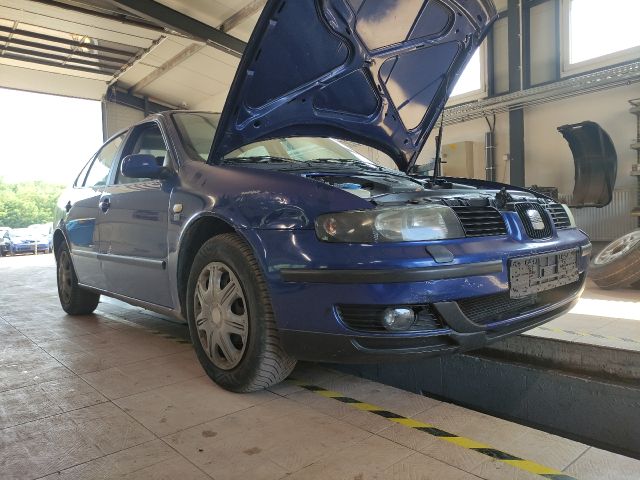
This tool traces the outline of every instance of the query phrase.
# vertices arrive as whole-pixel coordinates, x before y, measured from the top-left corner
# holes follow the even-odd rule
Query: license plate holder
[[[509,261],[510,298],[522,298],[526,296],[551,289],[578,281],[579,277],[578,266],[578,249],[571,249],[558,252],[511,259]]]

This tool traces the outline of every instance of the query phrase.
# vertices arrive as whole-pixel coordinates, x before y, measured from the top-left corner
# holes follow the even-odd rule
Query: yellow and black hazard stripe
[[[291,380],[299,386],[322,396],[347,404],[358,410],[369,412],[387,419],[392,422],[420,431],[452,444],[474,451],[524,471],[552,480],[576,480],[575,478],[565,474],[561,471],[544,466],[535,462],[520,458],[482,443],[439,429],[434,425],[412,419],[384,409],[318,386],[304,383],[296,380]]]
[[[612,336],[596,334],[596,333],[576,331],[551,327],[542,326],[537,328],[541,330],[558,333],[564,333],[568,334],[601,339],[605,339],[625,342],[628,343],[640,344],[640,340],[632,339],[634,338]]]

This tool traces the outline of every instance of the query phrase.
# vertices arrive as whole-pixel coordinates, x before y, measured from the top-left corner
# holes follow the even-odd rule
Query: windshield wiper
[[[371,163],[355,159],[347,159],[325,158],[318,158],[316,159],[308,160],[307,162],[311,163],[315,162],[320,163],[345,164],[350,165],[356,165],[372,169],[379,170],[384,169],[381,166]]]
[[[286,158],[268,155],[263,155],[261,156],[254,156],[234,157],[224,158],[222,163],[296,163],[295,161]]]

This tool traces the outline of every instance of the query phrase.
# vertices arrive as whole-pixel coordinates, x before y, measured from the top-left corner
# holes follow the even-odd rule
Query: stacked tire
[[[593,258],[590,268],[589,275],[600,288],[606,289],[610,289],[634,287],[640,287],[640,228],[627,234],[615,240],[604,247],[604,249]]]

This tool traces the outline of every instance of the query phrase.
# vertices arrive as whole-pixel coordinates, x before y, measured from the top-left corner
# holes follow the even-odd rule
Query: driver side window
[[[158,124],[154,123],[148,123],[135,128],[125,147],[122,157],[123,160],[127,155],[140,154],[145,154],[152,155],[156,160],[159,166],[167,166],[168,162],[168,154],[165,142]],[[117,171],[115,184],[125,184],[136,183],[150,180],[143,178],[132,178],[124,177],[121,173],[121,164]]]

